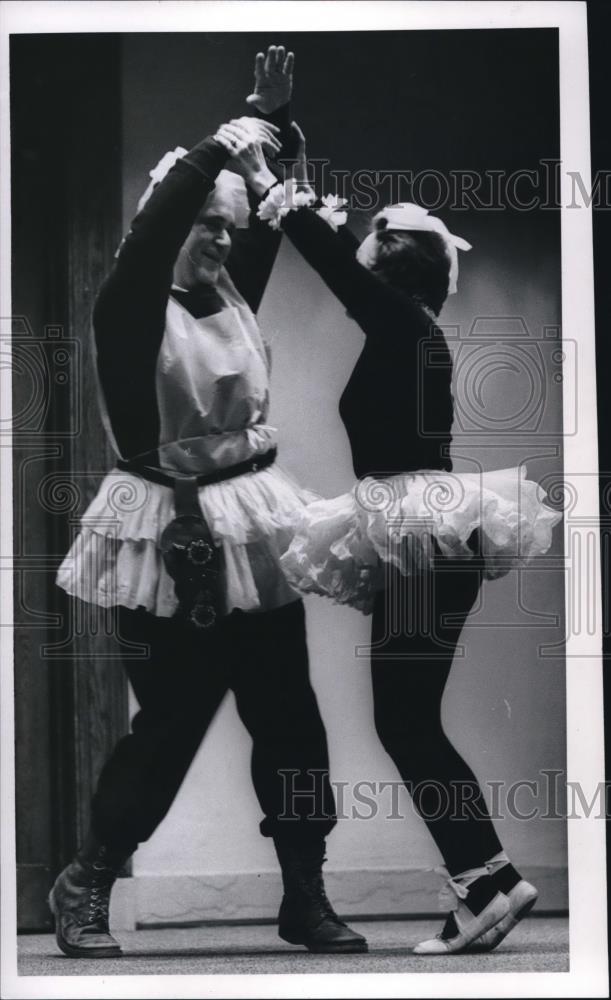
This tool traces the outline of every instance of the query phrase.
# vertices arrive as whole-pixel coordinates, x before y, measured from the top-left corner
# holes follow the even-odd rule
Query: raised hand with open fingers
[[[266,55],[261,52],[257,53],[255,60],[255,84],[253,93],[246,98],[247,103],[257,109],[264,114],[270,114],[290,101],[292,92],[294,57],[293,51],[286,53],[284,46],[269,45]]]

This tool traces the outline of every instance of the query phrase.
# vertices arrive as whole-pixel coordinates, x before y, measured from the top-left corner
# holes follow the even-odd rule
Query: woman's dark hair
[[[443,238],[437,232],[423,231],[401,231],[386,228],[385,220],[381,220],[375,233],[378,245],[376,260],[370,269],[382,280],[400,290],[419,303],[429,307],[435,314],[439,314],[448,294],[450,263]]]

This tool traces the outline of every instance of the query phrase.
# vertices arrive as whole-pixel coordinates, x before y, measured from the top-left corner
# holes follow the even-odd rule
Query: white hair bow
[[[448,294],[454,294],[457,290],[458,268],[458,248],[466,252],[472,248],[467,241],[451,233],[441,219],[430,215],[427,210],[413,203],[400,203],[388,206],[375,216],[373,222],[386,221],[386,229],[406,231],[430,231],[438,233],[444,241],[450,260],[450,269]],[[368,235],[358,248],[357,259],[364,267],[371,268],[377,257],[377,247],[376,232]]]
[[[138,212],[140,212],[149,199],[156,185],[166,176],[170,169],[174,166],[178,159],[185,155],[188,151],[184,148],[179,146],[172,151],[167,151],[162,157],[157,164],[149,173],[151,180],[147,188],[138,201]]]

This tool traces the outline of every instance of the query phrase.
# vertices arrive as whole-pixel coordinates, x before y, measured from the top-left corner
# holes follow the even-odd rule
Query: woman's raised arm
[[[273,226],[282,228],[307,262],[312,266],[368,336],[380,330],[387,332],[389,313],[422,322],[422,313],[406,296],[383,282],[358,262],[355,255],[357,241],[344,238],[310,207],[290,207],[269,218]],[[279,183],[267,164],[259,144],[244,134],[233,124],[220,129],[217,135],[218,141],[224,145],[232,159],[240,163],[240,170],[251,190],[261,199],[265,199],[271,189]],[[298,126],[292,124],[299,138],[295,170],[295,189],[314,203],[315,196],[309,187],[304,137]],[[289,190],[286,196],[288,207],[292,196]]]

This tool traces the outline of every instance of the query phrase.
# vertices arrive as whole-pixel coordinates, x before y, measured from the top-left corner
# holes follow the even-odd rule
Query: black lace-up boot
[[[284,894],[279,913],[279,934],[282,939],[292,944],[304,944],[311,952],[324,953],[347,953],[364,952],[368,950],[366,939],[353,931],[337,916],[326,895],[321,868],[325,860],[324,851],[324,841],[310,845],[292,845],[275,840],[275,845],[282,872]]]
[[[109,915],[110,893],[115,880],[132,851],[118,852],[100,843],[90,834],[76,857],[60,874],[50,892],[48,902],[55,919],[56,940],[60,950],[70,957],[119,957],[122,953],[120,946],[109,932]]]

